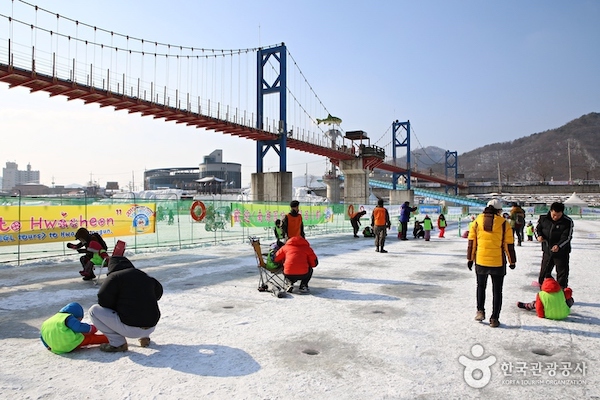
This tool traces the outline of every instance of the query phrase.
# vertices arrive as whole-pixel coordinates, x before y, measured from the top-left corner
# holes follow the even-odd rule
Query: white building
[[[7,192],[13,189],[15,186],[34,183],[39,185],[40,181],[40,175],[39,171],[33,171],[30,164],[27,165],[27,170],[23,171],[18,170],[18,165],[14,162],[6,162],[6,166],[3,170],[2,186],[2,190]]]

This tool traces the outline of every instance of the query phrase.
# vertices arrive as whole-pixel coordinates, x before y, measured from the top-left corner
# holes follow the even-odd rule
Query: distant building
[[[23,171],[18,170],[18,165],[14,162],[6,162],[6,166],[7,167],[3,168],[2,191],[9,192],[17,186],[28,184],[40,184],[40,175],[39,171],[33,171],[30,164],[27,165],[27,170]]]
[[[200,165],[200,178],[214,177],[223,180],[222,187],[232,189],[241,189],[241,164],[237,163],[233,163],[223,162],[222,150],[218,149],[209,154],[210,155],[204,157],[204,163]]]
[[[237,189],[241,188],[241,164],[222,162],[223,150],[216,150],[204,157],[204,161],[198,168],[194,167],[172,167],[147,170],[144,173],[144,190],[172,189],[193,190],[204,191],[202,186],[206,184],[198,181],[199,179],[213,177],[223,181],[220,185],[219,189]]]
[[[199,169],[195,167],[172,167],[170,168],[163,168],[148,170],[144,171],[144,190],[173,189],[192,190],[196,190],[198,185],[196,181],[199,177]]]

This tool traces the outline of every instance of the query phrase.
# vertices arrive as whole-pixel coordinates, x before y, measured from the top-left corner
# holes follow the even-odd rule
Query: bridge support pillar
[[[361,157],[351,160],[340,161],[339,167],[344,175],[344,202],[347,204],[368,204],[369,192],[369,187],[368,178],[369,172],[370,171],[363,169],[363,161]]]
[[[341,185],[342,181],[339,176],[329,175],[325,175],[323,178],[323,182],[327,188],[327,198],[330,203],[338,204],[341,200]]]
[[[400,205],[407,201],[414,207],[414,190],[391,190],[390,193],[390,204],[396,205]]]
[[[292,178],[292,172],[269,172],[267,173],[252,173],[251,178],[251,183],[252,201],[271,202],[288,202],[292,200],[293,191]]]

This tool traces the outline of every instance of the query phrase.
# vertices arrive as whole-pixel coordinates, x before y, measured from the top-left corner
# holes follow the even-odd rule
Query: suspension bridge
[[[46,92],[52,97],[57,96],[119,110],[248,139],[256,141],[257,173],[263,173],[263,159],[271,148],[276,152],[280,161],[280,172],[286,172],[286,148],[326,157],[333,166],[356,165],[356,158],[360,157],[361,168],[366,171],[379,169],[393,173],[392,186],[395,190],[398,177],[405,176],[409,190],[411,177],[456,188],[456,180],[410,171],[410,129],[395,121],[392,135],[385,134],[373,144],[362,131],[344,132],[340,121],[320,123],[318,119],[331,114],[318,97],[284,43],[256,48],[234,49],[211,49],[147,40],[90,25],[33,5],[21,0],[12,0],[10,12],[0,7],[0,81],[8,84],[10,88],[24,87],[33,92]],[[401,167],[396,156],[396,147],[407,147],[407,167]],[[378,146],[380,141],[387,141],[386,145]]]

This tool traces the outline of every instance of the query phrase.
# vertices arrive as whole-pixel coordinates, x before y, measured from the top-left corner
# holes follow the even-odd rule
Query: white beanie
[[[488,207],[492,207],[496,210],[498,211],[502,210],[502,206],[501,202],[497,199],[491,199],[487,204]]]

